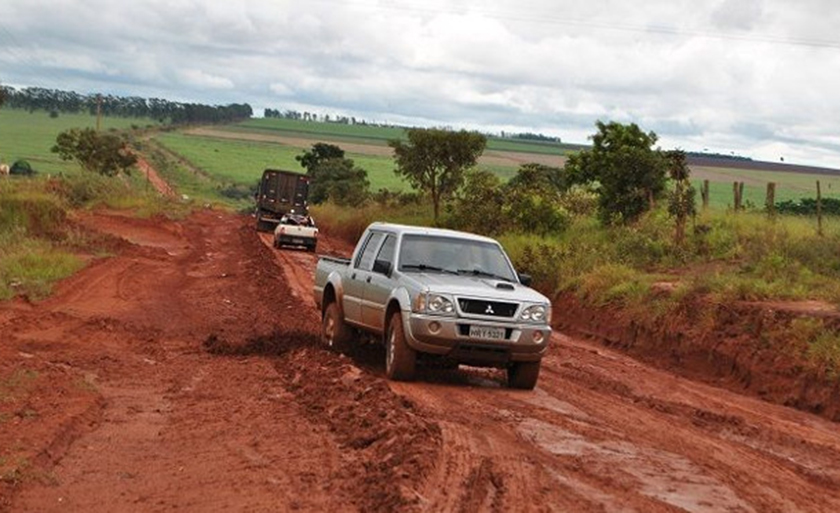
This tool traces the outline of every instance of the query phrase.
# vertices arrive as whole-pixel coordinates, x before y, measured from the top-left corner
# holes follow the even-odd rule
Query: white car
[[[314,252],[317,246],[318,230],[313,219],[309,216],[293,214],[284,214],[274,231],[274,247],[279,248],[282,246],[304,246],[309,252]]]

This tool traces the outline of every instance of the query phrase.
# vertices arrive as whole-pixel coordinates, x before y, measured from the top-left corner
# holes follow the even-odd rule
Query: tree
[[[625,125],[614,122],[607,124],[597,121],[598,133],[592,136],[593,147],[570,157],[565,168],[572,183],[599,183],[599,212],[603,223],[632,222],[655,205],[655,200],[663,194],[665,187],[667,161],[661,151],[653,148],[658,138],[654,132],[645,133],[635,124]]]
[[[307,174],[311,175],[313,168],[317,167],[322,162],[329,159],[343,159],[346,153],[339,146],[320,142],[312,145],[312,149],[294,158],[307,170]]]
[[[675,150],[667,153],[667,157],[669,161],[669,175],[674,184],[674,189],[669,195],[668,213],[675,218],[675,244],[680,247],[684,240],[687,217],[696,215],[695,190],[689,180],[690,170],[687,165],[685,152],[681,150]]]
[[[343,206],[359,206],[367,200],[369,193],[369,184],[366,171],[356,166],[351,159],[341,158],[332,158],[321,161],[309,170],[308,175],[312,178],[310,186],[309,199],[312,203],[319,203],[328,200]]]
[[[464,186],[459,192],[454,203],[454,225],[458,228],[486,235],[493,235],[503,232],[507,227],[507,220],[502,212],[505,199],[501,181],[497,175],[487,170],[476,170],[466,174]]]
[[[460,188],[464,181],[465,170],[474,166],[486,147],[486,137],[480,133],[463,131],[455,132],[439,129],[415,129],[407,129],[407,143],[397,139],[387,141],[394,150],[396,167],[395,173],[407,179],[413,188],[430,194],[433,203],[435,224],[438,223],[440,201],[449,197]]]
[[[86,170],[109,176],[115,176],[121,171],[128,174],[130,167],[136,163],[137,159],[128,147],[128,143],[120,136],[113,134],[102,134],[91,128],[80,129],[74,128],[67,131],[62,132],[56,137],[56,142],[51,151],[58,154],[64,160],[75,160]]]
[[[561,193],[567,189],[562,170],[539,164],[523,164],[515,176],[504,187],[503,194],[505,199],[503,213],[508,222],[518,231],[542,234],[557,233],[562,231],[569,225],[570,217],[560,203]]]

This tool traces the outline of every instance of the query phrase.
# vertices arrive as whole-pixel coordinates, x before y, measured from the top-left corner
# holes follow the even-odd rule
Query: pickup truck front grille
[[[467,314],[510,318],[514,316],[519,304],[512,303],[471,299],[461,298],[457,301],[462,312]]]

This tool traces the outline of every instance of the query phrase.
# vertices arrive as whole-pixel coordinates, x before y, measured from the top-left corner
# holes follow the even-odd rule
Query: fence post
[[[708,208],[709,204],[709,180],[707,179],[703,181],[703,185],[701,190],[702,206],[704,210]]]
[[[822,210],[821,193],[820,181],[818,179],[816,182],[817,200],[816,205],[818,225],[818,235],[823,236]]]
[[[737,181],[733,182],[733,207],[735,212],[739,211],[740,205],[739,190]]]
[[[744,196],[743,198],[744,190],[744,182],[739,182],[738,187],[739,209],[743,209],[744,201]]]
[[[775,192],[776,184],[773,182],[768,182],[766,192],[766,199],[765,203],[766,209],[769,215],[774,216],[775,214]]]

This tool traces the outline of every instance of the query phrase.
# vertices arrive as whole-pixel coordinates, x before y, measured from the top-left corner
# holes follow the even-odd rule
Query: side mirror
[[[529,288],[532,282],[532,278],[531,275],[522,273],[518,273],[518,277],[521,284]]]
[[[382,274],[390,277],[391,271],[391,263],[387,261],[383,260],[375,260],[373,265],[372,272]]]

